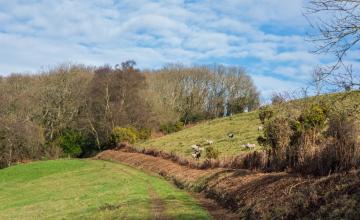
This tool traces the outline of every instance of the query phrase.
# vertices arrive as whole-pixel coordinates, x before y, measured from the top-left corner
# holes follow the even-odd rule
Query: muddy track
[[[149,183],[148,192],[150,197],[151,209],[151,219],[158,220],[169,220],[170,218],[166,215],[165,210],[165,203],[157,194],[153,187]]]
[[[218,168],[217,169],[205,170],[192,169],[188,167],[180,165],[171,161],[142,154],[108,150],[103,152],[96,156],[97,159],[116,161],[132,166],[138,169],[141,169],[147,172],[151,172],[159,174],[170,180],[174,181],[179,188],[186,188],[201,178],[207,179],[209,176],[213,176],[224,171],[224,169]],[[206,198],[205,194],[193,192],[193,188],[190,194],[195,198],[199,205],[206,209],[214,219],[239,219],[235,214],[217,204],[217,202],[211,199]],[[149,183],[149,190],[153,206],[153,213],[155,213],[154,219],[167,219],[164,213],[164,203],[156,195],[156,193]]]
[[[216,173],[223,172],[223,169],[203,170],[192,169],[178,164],[171,161],[142,154],[108,150],[101,153],[95,157],[98,159],[116,161],[126,164],[145,171],[159,174],[174,181],[177,186],[181,188],[186,188],[183,184],[190,185],[200,178],[207,178],[205,177],[216,175]],[[204,194],[192,192],[191,195],[203,208],[205,208],[214,219],[239,219],[236,215],[230,211],[221,207],[213,199],[206,198]],[[157,195],[153,187],[149,184],[149,191],[152,207],[152,219],[168,219],[164,212],[164,203]],[[176,178],[181,179],[181,183],[176,183]]]

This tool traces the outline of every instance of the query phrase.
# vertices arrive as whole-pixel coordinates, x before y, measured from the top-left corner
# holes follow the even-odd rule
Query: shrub
[[[305,111],[304,110],[300,116],[299,121],[304,129],[306,130],[313,129],[320,129],[324,127],[326,119],[326,112],[324,108],[319,105],[314,105],[307,109]]]
[[[274,114],[272,108],[268,106],[264,106],[259,109],[259,118],[262,124],[265,124],[265,121],[270,119],[273,115]]]
[[[264,136],[260,136],[258,139],[259,144],[268,148],[268,162],[267,166],[273,170],[284,170],[288,168],[299,173],[317,175],[326,175],[332,172],[345,171],[359,166],[360,157],[359,136],[359,125],[353,110],[344,108],[336,109],[332,108],[330,111],[322,105],[318,104],[313,104],[301,110],[297,115],[287,114],[280,114],[275,117],[266,109],[262,109],[259,114],[260,119],[264,122]],[[260,157],[248,157],[248,161],[261,164]]]
[[[253,151],[255,152],[247,153],[242,159],[242,161],[241,168],[246,169],[264,169],[266,166],[266,156],[265,152]]]
[[[264,136],[259,136],[257,139],[258,144],[261,146],[266,146],[267,141],[266,138],[262,137]]]
[[[286,165],[287,153],[290,143],[291,137],[293,133],[290,127],[289,119],[281,116],[279,116],[270,120],[265,124],[264,131],[265,140],[262,140],[265,145],[270,147],[271,154],[270,157],[270,162],[271,168],[280,169],[284,169]]]
[[[127,128],[119,127],[115,127],[112,132],[111,136],[111,140],[113,144],[121,143],[122,142],[127,142],[133,145],[138,138],[138,136],[137,131],[133,128]]]
[[[184,124],[181,122],[180,121],[173,123],[171,122],[164,124],[160,126],[160,131],[164,133],[164,134],[168,134],[172,133],[177,132],[183,129]]]
[[[329,123],[327,131],[327,134],[331,141],[328,145],[327,149],[331,148],[331,152],[333,153],[333,169],[338,170],[347,170],[353,167],[358,165],[360,145],[359,147],[359,138],[360,134],[358,125],[355,118],[351,116],[345,111],[332,114],[329,118]]]
[[[56,142],[58,143],[62,150],[65,155],[72,157],[76,157],[80,156],[82,152],[82,148],[85,144],[85,139],[83,135],[79,132],[71,130],[67,130],[64,134],[59,137]]]
[[[141,140],[146,140],[150,138],[151,134],[151,129],[147,128],[142,128],[138,130],[138,139]]]
[[[206,114],[200,113],[189,113],[185,114],[185,115],[181,117],[180,122],[182,122],[184,124],[194,123],[202,121],[206,118],[205,115]]]
[[[218,159],[220,152],[216,149],[214,147],[210,146],[211,147],[207,147],[205,150],[205,157],[208,159]]]
[[[11,166],[12,164],[26,160],[40,159],[44,154],[46,150],[44,143],[45,143],[44,132],[43,128],[31,122],[14,119],[6,118],[2,118],[0,115],[0,169],[4,167]]]

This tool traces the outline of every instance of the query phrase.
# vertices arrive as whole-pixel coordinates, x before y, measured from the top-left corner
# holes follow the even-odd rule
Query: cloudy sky
[[[94,65],[115,64],[130,59],[135,60],[140,68],[158,68],[167,63],[181,62],[187,64],[198,64],[217,63],[244,66],[265,96],[272,92],[305,87],[314,66],[327,61],[324,57],[310,53],[312,46],[306,39],[306,34],[309,30],[309,26],[303,15],[306,0],[184,0],[65,0],[0,0],[0,75],[7,75],[13,72],[35,72],[43,68],[65,62],[81,63]]]

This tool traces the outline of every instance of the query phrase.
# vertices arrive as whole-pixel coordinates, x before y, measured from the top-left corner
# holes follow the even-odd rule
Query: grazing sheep
[[[201,157],[201,153],[204,149],[205,148],[201,148],[200,145],[196,144],[197,145],[192,145],[191,148],[193,149],[193,153],[191,154],[195,159],[199,159]]]
[[[228,137],[232,139],[233,137],[234,139],[234,134],[233,133],[229,133],[228,136]]]
[[[211,145],[215,142],[211,140],[206,140],[207,145]]]
[[[198,144],[194,145],[192,145],[191,148],[195,151],[200,151],[201,149],[200,145]]]
[[[263,126],[259,126],[258,129],[259,133],[261,131],[263,131]]]
[[[257,145],[253,144],[248,143],[244,145],[243,146],[250,149],[251,148],[255,148],[256,146]]]
[[[201,156],[201,152],[195,152],[197,153],[193,153],[191,154],[193,158],[198,160]]]

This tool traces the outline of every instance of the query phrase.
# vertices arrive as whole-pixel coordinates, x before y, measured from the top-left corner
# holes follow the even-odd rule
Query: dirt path
[[[95,157],[98,159],[118,161],[127,164],[131,165],[139,169],[142,169],[163,175],[171,177],[178,177],[185,181],[190,183],[199,179],[199,178],[214,174],[223,170],[220,168],[208,170],[204,170],[192,169],[188,167],[180,165],[169,160],[163,159],[159,157],[155,157],[142,154],[138,153],[133,153],[118,151],[108,150],[102,152]]]
[[[225,209],[219,207],[219,205],[213,200],[206,198],[205,197],[205,196],[199,193],[191,193],[191,194],[198,202],[202,207],[206,209],[213,218],[213,219],[218,220],[232,220],[239,219],[235,214]]]
[[[98,159],[109,160],[113,160],[136,167],[137,168],[156,173],[169,177],[179,177],[186,182],[190,183],[195,181],[200,178],[215,174],[224,170],[223,169],[201,170],[193,169],[174,163],[171,161],[160,158],[137,153],[131,153],[119,151],[113,151],[109,150],[101,153],[97,156]],[[201,193],[191,193],[191,194],[201,206],[205,208],[214,219],[238,219],[234,214],[218,205],[214,200],[208,199]],[[165,203],[157,195],[150,183],[149,184],[149,191],[152,207],[152,213],[153,219],[169,219],[164,213]]]
[[[169,220],[170,218],[166,216],[165,211],[165,203],[157,194],[153,187],[149,183],[148,192],[150,197],[151,209],[151,219],[158,220]]]
[[[238,218],[261,219],[267,218],[286,219],[306,218],[310,219],[321,218],[342,218],[350,213],[354,217],[359,212],[360,202],[359,198],[360,192],[359,184],[360,180],[360,170],[355,170],[345,174],[335,174],[324,177],[301,176],[294,173],[278,172],[280,173],[263,173],[240,169],[232,170],[219,168],[215,169],[199,170],[180,165],[169,160],[137,153],[133,153],[109,150],[101,153],[96,157],[99,159],[117,161],[149,172],[158,173],[174,183],[179,187],[192,191],[201,192],[200,196],[193,194],[200,205],[207,209],[214,219],[235,219],[233,213],[225,211],[221,206],[229,210],[235,211]],[[205,195],[212,200],[204,199]],[[354,204],[354,206],[348,206],[348,204]]]

